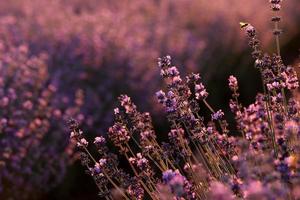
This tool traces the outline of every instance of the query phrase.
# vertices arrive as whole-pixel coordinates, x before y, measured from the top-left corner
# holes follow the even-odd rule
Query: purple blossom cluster
[[[279,47],[279,34],[274,34],[277,50],[275,54],[271,56],[263,54],[256,30],[253,26],[247,23],[241,23],[241,28],[245,30],[249,40],[249,45],[253,50],[252,55],[255,60],[255,66],[260,71],[263,85],[263,93],[258,93],[254,103],[244,107],[239,102],[239,90],[237,78],[230,76],[228,80],[232,96],[230,107],[235,116],[236,131],[230,130],[222,110],[215,110],[207,101],[208,94],[199,74],[190,74],[186,78],[182,77],[177,67],[172,64],[170,55],[158,59],[158,66],[162,77],[167,87],[156,93],[157,100],[165,109],[171,129],[168,135],[168,142],[158,142],[156,136],[149,113],[140,112],[129,96],[123,94],[119,98],[120,106],[114,109],[115,117],[115,123],[108,131],[108,141],[103,137],[96,137],[94,142],[99,155],[92,155],[92,150],[75,120],[70,121],[71,136],[77,143],[83,155],[82,162],[89,171],[104,198],[108,200],[116,198],[116,192],[120,199],[161,199],[165,200],[222,199],[226,200],[241,199],[253,200],[258,199],[300,199],[300,103],[292,96],[287,95],[299,87],[297,75],[293,67],[285,65],[281,57]],[[118,158],[125,158],[130,166],[127,175],[118,163]],[[272,10],[277,13],[280,9],[280,1],[270,1]],[[200,113],[203,106],[211,112],[211,119],[206,119]],[[119,150],[117,155],[107,147],[107,142],[111,143]],[[277,30],[279,25],[273,16],[272,20]]]
[[[74,102],[67,96],[61,96],[56,93],[57,89],[55,82],[50,78],[47,67],[47,55],[41,54],[35,56],[31,56],[27,45],[12,46],[4,41],[0,41],[0,71],[1,75],[0,80],[0,130],[0,199],[34,199],[60,182],[64,176],[67,165],[71,162],[73,149],[73,144],[68,141],[69,140],[60,133],[65,130],[62,122],[72,116],[80,120],[80,116],[79,111],[82,104],[82,94],[76,97]]]

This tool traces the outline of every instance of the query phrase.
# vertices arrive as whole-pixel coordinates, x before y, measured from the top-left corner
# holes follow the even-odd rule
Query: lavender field
[[[196,0],[1,0],[0,8],[0,200],[92,200],[96,199],[117,200],[233,200],[237,199],[254,200],[300,200],[300,98],[298,76],[300,72],[300,0],[218,0],[214,1]]]

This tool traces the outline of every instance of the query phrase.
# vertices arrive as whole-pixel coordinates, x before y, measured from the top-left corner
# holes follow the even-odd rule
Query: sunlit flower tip
[[[117,115],[120,113],[119,108],[115,108],[114,110],[114,114]]]
[[[77,146],[80,147],[87,147],[88,146],[88,142],[86,141],[87,140],[83,138],[81,139],[77,142]]]
[[[174,77],[179,75],[180,74],[177,68],[177,67],[174,66],[167,69],[167,71],[169,76]]]
[[[151,137],[152,133],[149,131],[144,131],[140,133],[141,139],[145,139],[149,138],[150,135]]]
[[[229,80],[229,88],[233,91],[237,90],[238,86],[238,82],[236,78],[237,77],[235,77],[231,75],[228,80]]]
[[[183,81],[182,80],[179,76],[176,76],[172,78],[172,84],[175,85],[179,84]]]
[[[136,160],[136,158],[131,157],[127,160],[132,164],[134,164]]]
[[[207,129],[207,133],[212,134],[213,133],[213,129],[210,125],[209,127],[207,127],[206,131]]]
[[[222,111],[223,110],[218,110],[218,111],[212,114],[211,116],[212,120],[219,120],[223,118],[224,114]]]
[[[184,136],[184,130],[181,128],[177,128],[179,129],[173,129],[169,132],[168,136],[170,137],[168,138],[174,139],[178,139],[179,141],[181,137]]]
[[[201,77],[199,73],[194,73],[190,74],[190,75],[186,77],[188,83],[189,82],[196,82],[201,80]]]
[[[192,73],[193,78],[196,80],[200,80],[201,78],[200,74],[198,73]]]
[[[205,99],[208,95],[208,94],[203,84],[201,82],[200,84],[196,84],[195,87],[195,96],[197,100],[201,100]]]
[[[175,97],[175,93],[172,91],[168,91],[167,93],[167,97],[170,98],[170,99]]]
[[[99,173],[101,172],[100,164],[97,162],[94,167],[94,172]]]
[[[136,109],[136,105],[134,105],[130,97],[126,95],[120,95],[120,97],[118,98],[121,104],[121,107],[122,105],[125,109],[125,112],[128,114],[133,113]]]
[[[99,165],[102,167],[106,165],[107,161],[107,159],[103,158],[99,160]]]
[[[229,106],[232,112],[236,113],[236,115],[238,111],[239,113],[238,109],[238,106],[236,102],[231,99],[230,98]]]
[[[149,161],[144,157],[143,157],[141,153],[139,153],[137,154],[137,158],[136,162],[137,166],[141,168],[142,169],[146,167],[148,167],[148,165]]]
[[[148,145],[144,147],[146,151],[150,151],[154,149],[154,146],[152,145]]]
[[[161,89],[160,91],[156,92],[156,96],[160,104],[161,103],[165,103],[166,99],[167,99],[166,96],[165,91],[164,93]]]
[[[239,159],[237,155],[235,155],[231,158],[232,160],[233,161],[237,161]]]
[[[160,71],[160,75],[164,77],[168,76],[167,75],[167,71],[165,69],[161,69]]]
[[[171,65],[171,56],[168,55],[164,57],[158,59],[158,66],[162,68],[166,67],[170,67]]]
[[[119,99],[122,106],[126,105],[131,103],[131,98],[129,96],[125,95],[120,95]]]
[[[167,69],[168,73],[168,76],[173,77],[178,76],[180,74],[177,68],[178,67],[172,66],[174,67],[171,67]]]
[[[75,138],[76,136],[75,132],[72,131],[70,134],[70,138]]]
[[[261,59],[256,59],[255,62],[255,67],[260,68],[262,67],[263,63]]]
[[[119,145],[125,142],[129,141],[130,137],[129,133],[126,128],[127,127],[119,123],[115,123],[112,127],[109,128],[109,133],[108,135],[112,141],[113,141],[115,145]]]
[[[293,90],[299,87],[299,83],[296,71],[293,68],[293,67],[288,66],[285,71],[281,73],[281,74],[284,79],[284,81],[286,86],[289,90]]]
[[[281,5],[279,4],[272,4],[271,7],[272,10],[275,11],[279,11],[281,9]]]
[[[254,27],[252,25],[248,24],[245,28],[246,34],[247,32],[248,37],[252,37],[251,38],[255,36],[256,35],[256,31]]]
[[[100,137],[96,137],[94,140],[94,144],[105,144],[106,142],[105,138],[101,136]]]

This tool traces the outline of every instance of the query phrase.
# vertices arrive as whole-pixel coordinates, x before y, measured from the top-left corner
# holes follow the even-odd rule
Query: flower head
[[[195,87],[195,95],[197,100],[201,100],[205,99],[208,95],[208,94],[203,84],[201,82],[200,84],[196,84]]]
[[[215,121],[222,119],[224,115],[223,111],[222,110],[218,110],[218,111],[212,114],[211,116],[212,120],[217,120]]]
[[[229,87],[232,91],[236,91],[238,88],[238,82],[236,78],[237,77],[235,77],[231,75],[228,80],[229,82]]]

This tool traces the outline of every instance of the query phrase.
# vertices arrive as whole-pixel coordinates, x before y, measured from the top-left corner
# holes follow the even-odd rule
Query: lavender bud
[[[195,95],[197,100],[201,100],[205,99],[208,95],[208,94],[203,84],[201,82],[200,84],[196,84],[195,87]]]
[[[255,28],[251,25],[250,24],[245,28],[247,29],[245,29],[248,36],[249,37],[251,38],[256,36],[256,32]]]
[[[235,77],[231,75],[228,80],[229,82],[229,87],[232,91],[236,91],[238,88],[238,83],[236,77]]]
[[[224,115],[225,114],[221,111],[223,110],[218,110],[218,111],[212,114],[211,116],[212,120],[217,120],[215,121],[222,119]]]

